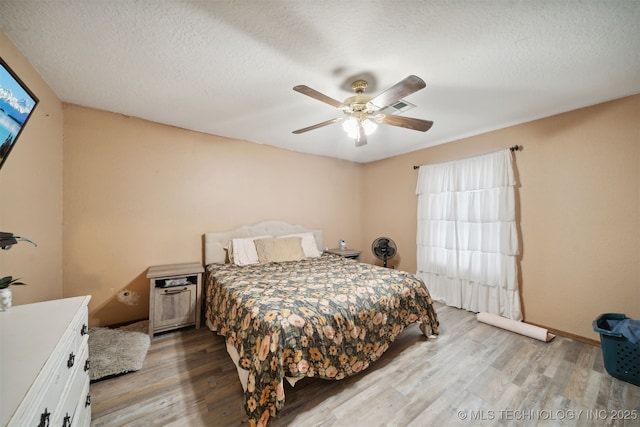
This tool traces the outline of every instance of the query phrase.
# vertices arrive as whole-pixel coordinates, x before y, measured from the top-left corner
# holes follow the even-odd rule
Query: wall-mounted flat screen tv
[[[19,137],[28,120],[31,116],[38,102],[37,98],[26,86],[0,57],[0,169],[2,168]]]

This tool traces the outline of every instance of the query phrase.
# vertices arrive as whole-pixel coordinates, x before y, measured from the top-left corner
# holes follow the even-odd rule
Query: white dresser
[[[0,426],[36,426],[67,427],[90,426],[91,416],[89,390],[88,329],[88,304],[90,295],[15,306],[0,314]]]

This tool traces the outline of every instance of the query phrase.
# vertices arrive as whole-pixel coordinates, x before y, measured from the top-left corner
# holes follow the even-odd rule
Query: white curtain
[[[451,162],[420,166],[417,187],[418,200],[417,251],[417,275],[425,281],[433,298],[446,304],[475,312],[488,312],[516,320],[522,320],[516,258],[519,248],[515,211],[515,182],[512,164],[512,152],[508,149],[493,153]]]

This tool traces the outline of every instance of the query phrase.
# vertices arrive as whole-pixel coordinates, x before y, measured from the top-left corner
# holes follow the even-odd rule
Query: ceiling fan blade
[[[415,75],[411,75],[406,78],[380,94],[369,101],[381,109],[396,102],[401,99],[427,86],[426,83],[421,79]]]
[[[409,117],[390,115],[385,115],[382,119],[383,123],[391,125],[419,131],[425,132],[431,128],[434,122],[430,121]]]
[[[362,146],[367,144],[367,136],[363,126],[361,122],[359,125],[358,134],[355,141],[355,146],[358,147]]]
[[[319,123],[311,126],[293,131],[292,133],[297,134],[299,134],[312,130],[329,125],[335,123],[342,121],[344,119],[341,117],[337,118],[336,118]]]
[[[345,104],[332,98],[325,95],[307,86],[303,85],[298,85],[293,88],[293,90],[333,106],[337,108],[345,107]]]

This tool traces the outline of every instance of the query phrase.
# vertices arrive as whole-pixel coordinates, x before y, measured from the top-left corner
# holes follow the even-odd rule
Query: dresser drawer
[[[45,381],[46,388],[41,391],[41,398],[34,401],[36,407],[28,411],[33,417],[31,421],[25,424],[31,426],[45,426],[52,425],[53,418],[58,414],[56,410],[60,403],[60,397],[63,393],[68,381],[71,377],[71,370],[66,367],[66,362],[65,355],[72,344],[68,342],[64,349],[56,353],[53,365],[56,368],[52,370],[48,374]]]
[[[86,384],[88,390],[89,378],[85,365],[88,358],[88,339],[87,328],[88,312],[87,307],[88,297],[79,298],[41,303],[33,308],[42,308],[47,313],[43,314],[35,310],[34,315],[42,314],[39,326],[44,330],[43,334],[50,333],[40,339],[57,340],[24,398],[9,421],[8,426],[62,426],[66,412],[72,417],[80,400],[85,401],[87,396],[80,396]],[[76,307],[68,318],[67,323],[54,320],[51,316],[55,313],[64,313],[66,306]],[[60,329],[56,330],[42,327],[53,323]],[[31,334],[25,334],[24,340],[38,340]],[[25,343],[25,350],[30,347],[37,347]],[[55,308],[59,304],[59,311]]]
[[[83,362],[80,357],[88,358],[88,336],[86,332],[86,308],[85,313],[77,318],[61,340],[58,348],[51,356],[53,370],[48,373],[45,380],[46,390],[42,390],[42,399],[36,403],[36,409],[32,413],[34,417],[28,425],[47,425],[46,420],[51,420],[58,416],[62,403],[60,398],[68,387],[73,374],[78,370],[83,371]]]
[[[73,375],[66,388],[64,394],[60,396],[60,406],[54,416],[54,421],[52,426],[59,426],[68,427],[73,425],[74,427],[78,425],[75,420],[77,409],[86,402],[86,393],[83,395],[85,388],[88,392],[89,381],[90,383],[88,372],[84,370],[84,363],[88,358],[88,348],[85,346],[79,355],[77,366],[73,370]]]
[[[88,380],[81,394],[82,399],[79,401],[74,414],[73,427],[89,427],[91,422],[91,406],[89,388],[89,382]]]

